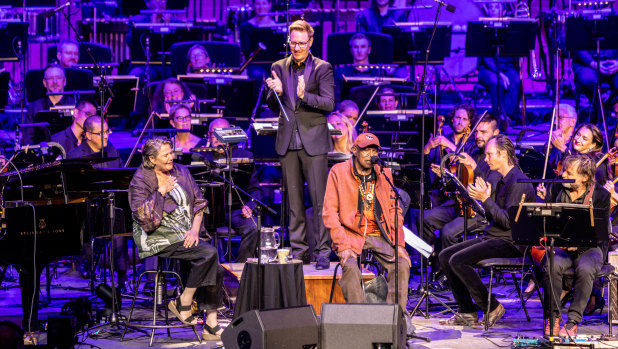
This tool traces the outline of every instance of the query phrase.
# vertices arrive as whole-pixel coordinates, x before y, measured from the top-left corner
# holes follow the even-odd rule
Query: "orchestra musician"
[[[257,243],[258,233],[255,209],[257,204],[252,200],[247,197],[238,197],[232,200],[231,227],[241,236],[241,240],[236,260],[237,264],[247,262],[247,258],[256,257]],[[208,129],[208,134],[209,146],[218,150],[205,153],[205,158],[212,162],[220,162],[224,163],[227,162],[224,151],[224,144],[216,137],[214,132],[216,128],[225,128],[230,127],[230,123],[226,119],[218,118],[210,122]],[[242,178],[235,179],[235,184],[258,200],[262,201],[262,194],[257,172],[254,170],[250,173],[242,173]],[[232,147],[232,159],[242,159],[253,160],[253,155],[250,151],[236,147]],[[226,208],[226,223],[229,218],[229,213]],[[248,181],[243,179],[248,177]]]
[[[377,98],[378,109],[382,111],[386,111],[397,110],[398,106],[398,100],[395,92],[393,88],[389,87],[383,87],[380,92],[381,95]]]
[[[457,243],[459,239],[464,232],[464,217],[460,215],[459,205],[453,199],[449,199],[441,205],[433,208],[425,213],[422,237],[425,241],[434,246],[437,255],[440,251],[449,247]],[[476,147],[469,154],[464,152],[459,161],[474,171],[474,178],[479,177],[487,180],[489,175],[490,170],[485,158],[485,149],[488,140],[499,133],[498,123],[495,117],[490,114],[486,114],[482,121],[478,125],[474,135]],[[435,289],[442,290],[446,287],[445,278],[444,274],[440,273],[438,269],[439,267],[436,258],[430,258],[432,265],[432,285]],[[483,228],[486,224],[483,218],[478,215],[468,218],[467,227],[469,232]],[[440,165],[432,164],[432,170],[436,175],[441,176],[440,169]],[[434,231],[439,230],[438,238],[437,240]]]
[[[337,152],[345,154],[350,154],[355,137],[356,139],[355,131],[348,118],[342,115],[337,112],[332,112],[328,117],[328,121],[333,127],[342,131],[342,135],[331,135],[334,145],[333,152]]]
[[[338,255],[342,269],[342,276],[339,282],[346,302],[353,303],[365,303],[365,298],[361,283],[361,274],[357,257],[370,248],[380,265],[386,270],[388,289],[387,302],[393,304],[398,303],[405,312],[407,302],[408,286],[410,270],[410,260],[406,251],[402,226],[403,219],[401,207],[396,208],[392,190],[385,177],[392,179],[391,171],[387,167],[382,174],[378,166],[371,163],[371,156],[377,156],[380,146],[379,139],[371,133],[362,133],[356,139],[352,149],[353,157],[345,162],[334,165],[329,173],[323,213],[324,223],[330,233],[334,250]],[[395,299],[395,245],[398,251],[399,299]],[[399,229],[398,239],[395,243],[395,228]],[[398,227],[395,227],[395,215],[398,215]]]
[[[58,64],[59,64],[64,68],[71,68],[77,64],[79,59],[79,45],[76,40],[66,38],[61,40],[57,46],[57,52],[56,56]]]
[[[604,156],[602,149],[604,145],[604,139],[600,130],[596,125],[588,124],[582,124],[576,128],[570,144],[560,158],[556,157],[550,157],[549,161],[557,171],[562,167],[562,160],[565,156],[573,154],[589,154],[598,161]],[[596,168],[595,177],[597,183],[604,183],[610,178],[612,178],[612,173],[611,166],[608,165],[608,161],[604,161]]]
[[[158,85],[153,95],[151,110],[160,114],[165,113],[169,113],[174,103],[167,103],[167,101],[190,100],[195,100],[196,96],[191,92],[185,83],[174,78],[170,78]]]
[[[354,125],[359,116],[359,107],[354,101],[350,100],[343,100],[336,105],[335,111],[342,115],[346,116],[349,120],[352,125]]]
[[[497,62],[495,57],[481,57],[479,60],[478,69],[479,73],[478,82],[484,86],[490,97],[492,108],[492,114],[501,119],[506,115],[510,120],[512,124],[521,123],[521,118],[519,114],[519,95],[521,82],[516,58],[508,57],[499,57]],[[507,14],[503,3],[497,2],[489,2],[486,7],[487,17],[500,18],[505,17]],[[508,123],[505,119],[501,121],[503,129],[506,129]],[[500,105],[498,105],[498,94],[500,94]],[[498,71],[499,80],[497,80],[497,73]]]
[[[598,106],[598,96],[595,98],[597,78],[597,67],[600,73],[601,83],[609,83],[612,95],[618,94],[618,49],[613,48],[611,49],[601,49],[599,54],[598,61],[595,57],[597,56],[596,50],[579,50],[574,53],[573,66],[574,79],[576,91],[583,93],[592,104],[594,98],[595,104],[590,106],[594,112],[590,112],[590,119],[586,121],[597,125],[601,121],[598,115],[599,111]],[[616,111],[616,102],[614,99],[612,109]]]
[[[306,218],[303,197],[304,185],[306,179],[313,208],[315,225],[318,232],[318,241],[314,252],[317,258],[316,269],[327,269],[330,265],[329,258],[331,250],[328,233],[321,218],[328,171],[327,153],[333,148],[327,125],[326,114],[334,109],[334,89],[333,70],[331,64],[309,54],[313,41],[314,29],[308,22],[300,20],[292,23],[288,29],[290,46],[292,55],[272,64],[272,78],[268,78],[266,82],[270,90],[267,97],[268,106],[274,112],[279,112],[279,127],[276,139],[276,150],[280,157],[283,179],[288,195],[290,216],[289,225],[291,245],[294,257],[308,263],[311,257],[306,237],[305,222]],[[283,105],[284,110],[280,110],[277,95]]]
[[[335,89],[336,101],[340,101],[342,89],[343,89],[344,77],[357,77],[362,76],[369,77],[381,75],[379,69],[369,67],[369,56],[371,52],[371,42],[365,34],[361,33],[355,33],[349,40],[349,47],[353,60],[353,64],[339,67],[335,69]],[[368,65],[365,67],[357,65]]]
[[[440,134],[432,135],[425,146],[423,151],[430,163],[439,165],[442,160],[441,152],[454,152],[460,144],[465,138],[471,127],[471,122],[476,116],[476,110],[471,106],[466,104],[462,104],[454,107],[449,116],[449,120],[452,133],[445,135]],[[431,196],[432,206],[437,206],[441,204],[443,200],[443,195],[434,192]],[[473,143],[470,138],[462,150],[469,154],[473,148]],[[437,185],[437,177],[434,173],[430,172],[431,183],[435,186]]]
[[[357,20],[357,27],[363,32],[374,32],[381,33],[384,25],[393,25],[397,22],[406,22],[407,17],[403,11],[390,9],[391,4],[391,0],[371,0],[371,4],[370,7],[363,10]]]
[[[191,108],[185,104],[174,104],[171,108],[169,115],[169,121],[172,127],[176,129],[191,129],[192,126],[191,121]],[[171,140],[173,145],[173,150],[182,150],[183,153],[188,153],[192,149],[198,146],[198,145],[203,139],[191,132],[177,132]]]
[[[96,102],[90,99],[85,98],[81,98],[77,103],[73,112],[73,121],[71,125],[64,130],[54,134],[51,137],[51,141],[60,144],[64,149],[67,154],[82,143],[84,128],[84,123],[87,118],[97,113]]]
[[[67,153],[67,158],[77,158],[101,152],[102,149],[105,149],[105,155],[109,158],[117,158],[111,161],[98,163],[91,165],[96,168],[118,168],[122,167],[122,162],[118,150],[109,141],[109,135],[112,133],[108,126],[106,121],[103,121],[103,131],[101,128],[101,117],[97,115],[92,115],[85,120],[83,126],[83,140],[80,145],[76,147]],[[102,134],[103,136],[103,143],[102,140]]]
[[[488,305],[488,292],[486,287],[476,271],[476,265],[479,261],[490,258],[498,258],[521,257],[522,253],[511,241],[511,232],[507,208],[518,205],[522,198],[522,194],[526,194],[526,201],[534,200],[535,191],[532,185],[528,183],[518,183],[518,180],[528,178],[518,166],[518,162],[513,144],[507,136],[499,134],[489,138],[485,147],[485,157],[491,171],[488,180],[477,177],[474,184],[468,184],[468,191],[471,198],[480,201],[486,213],[486,217],[490,224],[486,230],[486,236],[464,241],[444,249],[439,255],[439,259],[442,270],[446,275],[454,297],[458,305],[459,313],[447,320],[440,322],[444,325],[465,325],[460,316],[469,323],[476,324],[478,320],[478,306],[485,312]],[[484,315],[484,320],[491,328],[505,313],[505,309],[492,294],[489,313]]]
[[[548,335],[550,331],[550,323],[548,311],[550,303],[554,305],[554,312],[553,333],[562,336],[576,336],[585,309],[593,288],[593,283],[595,276],[600,270],[607,254],[607,243],[599,241],[597,247],[570,247],[565,249],[555,248],[551,274],[548,265],[544,263],[544,288],[546,319],[544,334]],[[547,189],[541,185],[537,187],[537,193],[545,202],[583,204],[587,205],[591,202],[595,209],[606,210],[609,217],[610,203],[610,194],[600,183],[595,180],[596,164],[595,158],[589,154],[574,154],[566,156],[563,160],[563,165],[562,179],[573,179],[575,183],[568,183],[554,184]],[[562,320],[560,306],[555,303],[561,296],[564,273],[571,269],[575,270],[573,289],[573,299],[568,310],[568,319],[564,326],[560,327]]]
[[[49,111],[52,106],[67,106],[76,104],[73,95],[47,95],[49,96],[44,96],[34,101],[28,105],[28,111],[25,118],[26,123],[31,123],[35,122],[35,115],[41,111]],[[63,92],[66,85],[66,77],[64,68],[57,64],[50,64],[45,67],[44,72],[43,84],[48,94],[49,93],[59,93]],[[28,128],[24,130],[24,135],[23,144],[34,144],[34,130]]]
[[[170,301],[168,307],[182,323],[195,325],[199,322],[192,310],[192,301],[196,298],[199,310],[204,310],[207,315],[202,334],[205,340],[220,340],[220,336],[223,331],[218,324],[217,317],[218,297],[222,283],[218,271],[219,267],[217,249],[200,237],[203,215],[207,203],[195,181],[186,167],[173,162],[174,157],[170,140],[163,138],[156,138],[147,140],[142,149],[143,163],[134,174],[129,187],[129,200],[134,219],[133,232],[140,258],[154,256],[177,259],[187,262],[189,268],[187,281],[183,291],[177,299]]]
[[[560,159],[567,150],[572,138],[577,120],[577,113],[574,107],[568,104],[561,103],[558,106],[556,124],[556,129],[552,134],[552,148],[550,154],[550,159]]]
[[[201,73],[203,68],[204,69],[208,68],[212,65],[210,57],[207,51],[201,44],[196,44],[190,47],[187,53],[187,73]]]

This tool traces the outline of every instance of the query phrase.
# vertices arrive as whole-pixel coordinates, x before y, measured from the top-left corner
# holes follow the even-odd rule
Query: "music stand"
[[[393,62],[403,64],[414,64],[415,61],[420,61],[424,60],[433,27],[433,22],[419,22],[411,23],[404,22],[382,27],[382,32],[386,34],[390,34],[395,42]],[[434,39],[429,55],[428,64],[442,64],[445,57],[450,57],[452,28],[451,23],[443,22],[439,22],[436,28]]]
[[[595,50],[595,63],[597,61],[595,90],[588,118],[590,121],[592,112],[596,99],[598,101],[604,128],[605,140],[608,151],[610,147],[607,135],[607,129],[601,93],[600,49],[615,49],[618,38],[618,16],[614,15],[609,15],[603,18],[587,20],[586,18],[569,17],[567,20],[566,41],[566,47],[568,51],[587,50]]]
[[[468,28],[466,35],[465,55],[468,57],[494,57],[496,60],[496,85],[498,117],[502,116],[500,92],[500,72],[499,57],[529,57],[530,50],[534,49],[536,29],[532,20],[512,19],[500,18],[500,20],[495,20],[468,22]]]
[[[554,256],[553,249],[555,245],[563,247],[590,247],[597,246],[598,241],[609,241],[609,218],[607,209],[594,208],[591,201],[590,205],[561,203],[546,203],[524,202],[525,194],[519,205],[510,207],[508,211],[513,240],[515,244],[530,245],[535,245],[539,243],[540,239],[545,238],[548,244],[547,258],[550,275],[553,270],[553,260]],[[554,324],[554,302],[549,303],[550,324]],[[553,295],[553,288],[557,285],[550,285],[548,292]],[[550,326],[550,341],[553,336],[553,326]]]

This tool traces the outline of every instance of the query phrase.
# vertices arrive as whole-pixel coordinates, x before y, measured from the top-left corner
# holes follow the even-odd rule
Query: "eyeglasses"
[[[108,135],[112,133],[112,130],[106,130],[102,132],[95,132],[87,131],[90,133],[94,135],[99,136],[103,133],[106,135]]]
[[[289,44],[291,48],[295,48],[297,46],[302,49],[306,49],[308,45],[308,42],[295,42],[289,41]]]
[[[207,57],[206,54],[200,52],[198,53],[191,54],[190,59],[206,58]]]

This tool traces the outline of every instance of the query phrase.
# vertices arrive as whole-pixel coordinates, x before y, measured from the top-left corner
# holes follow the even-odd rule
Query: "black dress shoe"
[[[316,270],[320,270],[329,269],[330,265],[330,261],[329,258],[324,257],[320,257],[316,262],[315,267]]]

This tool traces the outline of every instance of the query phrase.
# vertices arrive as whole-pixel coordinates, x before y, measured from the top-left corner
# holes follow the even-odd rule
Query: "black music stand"
[[[496,86],[498,118],[502,115],[501,107],[500,88],[500,72],[499,57],[529,57],[530,50],[534,49],[536,29],[533,21],[513,21],[506,19],[498,20],[468,22],[468,28],[466,35],[465,55],[468,57],[492,57],[496,59]]]
[[[508,211],[513,240],[515,244],[528,245],[537,245],[542,238],[546,239],[548,246],[547,257],[549,271],[551,275],[553,268],[553,246],[570,247],[596,247],[599,241],[609,241],[609,234],[608,227],[609,218],[607,209],[595,208],[591,205],[558,203],[546,203],[524,202],[523,196],[519,206],[511,206]],[[551,302],[549,303],[550,324],[554,323],[553,312],[554,306],[561,307]],[[550,326],[549,339],[553,338],[553,326]],[[557,285],[549,285],[552,289]],[[547,291],[553,293],[551,289]]]
[[[596,99],[597,100],[603,123],[606,143],[608,151],[610,147],[607,137],[607,129],[605,115],[601,93],[600,53],[600,49],[615,49],[618,41],[618,15],[609,15],[600,19],[593,19],[589,20],[579,17],[570,17],[567,19],[566,42],[566,47],[568,51],[587,50],[595,50],[595,61],[597,61],[595,90],[588,117],[590,122]]]
[[[416,61],[423,61],[429,44],[433,27],[433,23],[413,23],[390,26],[384,26],[382,32],[386,34],[390,34],[395,42],[393,63],[412,64]],[[452,26],[438,23],[429,56],[428,64],[442,64],[445,57],[450,57]]]

